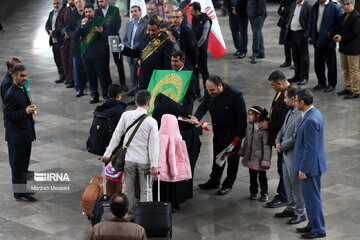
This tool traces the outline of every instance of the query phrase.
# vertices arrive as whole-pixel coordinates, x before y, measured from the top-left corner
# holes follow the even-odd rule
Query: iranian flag
[[[218,20],[213,4],[211,0],[192,0],[191,2],[199,2],[201,6],[201,11],[207,14],[208,16],[212,21],[212,25],[211,30],[209,35],[209,39],[208,48],[215,58],[218,59],[226,52],[226,46],[223,38]],[[192,16],[190,13],[190,3],[184,8],[185,13],[187,14],[188,22],[191,23],[192,21]]]

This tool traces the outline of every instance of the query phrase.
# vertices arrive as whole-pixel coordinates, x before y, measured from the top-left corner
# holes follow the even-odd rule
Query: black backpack
[[[86,143],[88,152],[98,155],[102,156],[105,152],[108,145],[111,139],[113,133],[116,127],[116,124],[111,120],[113,119],[109,118],[99,115],[95,115],[90,130],[90,135]]]

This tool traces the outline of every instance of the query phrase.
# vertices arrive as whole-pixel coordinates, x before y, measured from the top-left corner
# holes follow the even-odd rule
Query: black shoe
[[[308,79],[305,79],[301,80],[301,81],[296,84],[298,85],[305,85],[308,81]]]
[[[256,64],[257,62],[257,57],[256,56],[252,56],[251,58],[251,62],[252,64]]]
[[[124,85],[121,85],[121,89],[126,92],[130,90],[129,89],[126,84],[122,84]]]
[[[261,197],[257,200],[260,202],[267,202],[268,200],[268,194],[261,194]]]
[[[296,214],[293,212],[291,212],[285,209],[285,210],[280,213],[276,213],[275,216],[277,218],[283,218],[292,217]]]
[[[300,236],[304,239],[309,239],[322,238],[326,237],[326,233],[319,234],[313,233],[306,233],[308,234],[304,234]]]
[[[69,84],[74,82],[70,80],[65,80],[64,83],[66,85],[68,85]]]
[[[250,200],[257,200],[258,198],[257,194],[252,194],[247,198]]]
[[[280,201],[278,198],[274,198],[274,200],[271,200],[273,201],[267,203],[266,206],[269,208],[276,208],[286,206],[287,203],[285,202]]]
[[[239,57],[237,58],[242,59],[246,57],[246,54],[244,53],[242,53],[237,56]]]
[[[333,86],[329,85],[325,88],[324,92],[326,92],[326,93],[334,91],[335,89]]]
[[[265,57],[265,55],[258,55],[257,58],[262,59],[266,58]]]
[[[72,82],[68,84],[67,83],[66,88],[74,88],[74,82]]]
[[[299,81],[294,78],[296,77],[293,77],[289,79],[288,80],[289,83],[294,83]]]
[[[241,53],[238,51],[237,51],[232,55],[237,56]]]
[[[326,85],[323,85],[319,84],[317,85],[312,89],[315,91],[320,90],[326,88]]]
[[[135,92],[134,91],[130,91],[127,95],[127,96],[131,97],[135,96]]]
[[[17,201],[22,202],[33,202],[37,201],[36,198],[32,197],[27,194],[24,194],[14,199]]]
[[[312,229],[308,227],[304,227],[302,228],[296,228],[296,232],[301,233],[310,233]]]
[[[84,92],[83,91],[79,91],[78,93],[77,91],[76,97],[80,97],[84,95]]]
[[[291,63],[288,63],[286,62],[282,64],[281,63],[280,68],[290,67],[291,65]]]
[[[295,70],[295,64],[293,64],[290,68],[291,70]]]
[[[232,190],[232,188],[224,187],[222,187],[218,190],[217,194],[220,195],[225,195],[229,194]]]
[[[204,190],[217,189],[221,186],[220,185],[216,185],[211,183],[208,181],[208,182],[201,184],[198,185],[200,189]]]
[[[99,99],[98,98],[95,98],[91,99],[89,103],[92,104],[98,103],[99,101]]]
[[[341,95],[347,95],[353,93],[349,90],[345,89],[344,90],[337,92],[337,95],[343,96]]]
[[[291,225],[293,224],[297,224],[306,220],[306,216],[304,215],[295,215],[286,223]]]
[[[356,94],[352,93],[350,94],[345,96],[344,99],[352,99],[359,98],[359,94]]]
[[[62,83],[66,80],[64,79],[59,79],[54,81],[56,83]]]

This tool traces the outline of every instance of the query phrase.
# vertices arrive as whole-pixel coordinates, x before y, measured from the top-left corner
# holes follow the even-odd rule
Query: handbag
[[[139,128],[142,123],[148,115],[144,114],[131,125],[129,127],[125,133],[123,137],[124,137],[127,131],[138,121],[139,121],[136,127],[132,133],[125,146],[122,145],[122,143],[120,143],[118,148],[112,158],[112,165],[115,170],[119,172],[123,172],[124,171],[125,161],[125,156],[128,148],[131,142]]]
[[[122,184],[122,180],[123,172],[119,172],[114,169],[112,165],[112,164],[111,160],[107,166],[106,165],[105,172],[105,177],[108,179],[112,179],[114,182]],[[102,174],[103,176],[103,173]]]

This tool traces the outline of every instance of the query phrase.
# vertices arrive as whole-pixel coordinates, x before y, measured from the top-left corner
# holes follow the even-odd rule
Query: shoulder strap
[[[139,128],[142,123],[146,118],[149,115],[145,114],[141,116],[141,120],[140,121],[137,125],[135,129],[132,133],[125,146],[126,149],[127,147],[128,149],[129,145],[134,137]]]
[[[147,115],[145,114],[142,115],[133,122],[126,130],[124,134],[125,135],[129,130],[131,128],[139,121],[141,120],[144,115]]]

